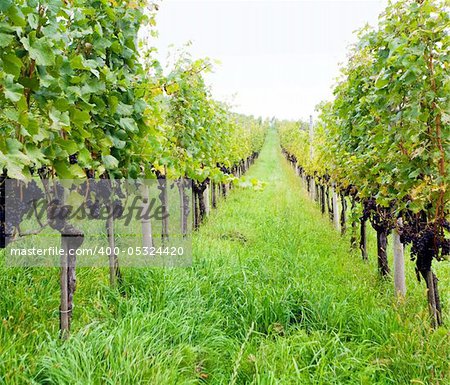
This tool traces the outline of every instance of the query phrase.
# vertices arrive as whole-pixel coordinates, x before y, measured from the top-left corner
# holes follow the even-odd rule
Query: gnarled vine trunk
[[[438,287],[438,280],[436,276],[431,269],[424,271],[420,272],[426,283],[427,289],[427,295],[429,310],[431,318],[432,326],[435,328],[442,325],[442,313],[441,304]]]
[[[210,213],[211,208],[210,201],[210,188],[209,184],[210,183],[206,184],[206,187],[203,193],[204,202],[205,208],[205,214],[207,217]]]
[[[217,208],[217,187],[216,183],[212,183],[211,186],[211,204],[213,209]]]
[[[160,191],[159,198],[161,203],[162,213],[162,225],[161,234],[162,244],[165,245],[169,242],[169,210],[168,203],[169,205],[168,198],[168,186],[167,179],[165,175],[161,175],[158,179],[158,188]]]
[[[362,259],[364,260],[368,260],[367,243],[367,219],[363,218],[361,218],[360,223],[360,242],[359,246],[361,253]]]
[[[221,185],[222,195],[223,198],[226,198],[227,194],[227,185],[226,183],[222,183]]]
[[[200,188],[197,194],[198,194],[199,217],[200,223],[204,220],[207,214],[204,192],[205,191],[207,186],[205,182],[202,182],[199,187],[201,187]]]
[[[328,185],[326,188],[326,200],[328,212],[330,220],[331,221],[333,221],[333,208],[331,202],[330,192],[330,188]]]
[[[356,199],[355,195],[352,195],[351,198],[351,204],[352,222],[351,224],[352,230],[350,242],[351,246],[352,249],[356,249],[357,243],[357,238],[356,233],[357,223],[355,219],[354,220],[354,215],[356,207]]]
[[[381,276],[385,277],[389,275],[390,271],[388,264],[387,253],[387,231],[379,229],[377,231],[377,243],[378,265],[378,269]]]
[[[83,243],[84,237],[83,233],[70,224],[66,222],[61,229],[51,226],[61,232],[61,248],[64,251],[60,258],[60,287],[61,291],[60,294],[61,298],[60,305],[60,328],[61,338],[66,339],[69,335],[72,316],[73,304],[73,299],[76,288],[76,251],[81,245]]]
[[[425,237],[421,240],[423,247],[417,255],[416,264],[416,269],[426,282],[427,290],[427,297],[432,326],[435,328],[442,325],[442,313],[441,304],[438,287],[438,280],[432,269],[432,262],[435,257],[434,237]],[[417,278],[420,278],[419,274]]]
[[[347,202],[343,193],[341,191],[340,195],[341,199],[341,213],[340,220],[341,230],[341,234],[344,235],[346,231],[346,218]]]
[[[194,229],[198,229],[199,225],[204,219],[206,215],[206,208],[204,196],[204,192],[207,186],[208,181],[206,180],[202,182],[193,181],[193,186],[194,208]]]
[[[320,197],[321,213],[324,214],[325,214],[326,207],[325,206],[325,198],[326,200],[325,193],[325,189],[324,185],[320,185]]]

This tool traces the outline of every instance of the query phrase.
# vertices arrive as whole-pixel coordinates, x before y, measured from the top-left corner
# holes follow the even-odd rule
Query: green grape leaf
[[[102,156],[102,160],[104,165],[106,169],[110,170],[117,169],[119,164],[119,162],[114,156],[110,155],[105,155],[107,156]]]
[[[4,33],[0,32],[0,48],[4,48],[11,44],[11,43],[14,39],[14,35]]]

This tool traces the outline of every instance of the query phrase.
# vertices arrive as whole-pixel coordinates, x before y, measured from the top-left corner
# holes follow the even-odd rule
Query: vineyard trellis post
[[[106,222],[106,230],[108,242],[109,249],[109,269],[110,283],[111,287],[115,287],[120,282],[121,278],[121,273],[120,273],[118,257],[116,253],[115,235],[115,231],[114,224],[115,224],[114,217],[114,208],[110,201],[107,207],[108,212],[107,214],[108,216]]]
[[[406,294],[405,267],[404,254],[404,247],[400,240],[400,236],[398,228],[402,226],[402,219],[398,218],[395,228],[393,230],[393,240],[394,262],[394,284],[395,294],[398,296],[405,296]]]
[[[147,247],[149,248],[154,247],[152,230],[152,226],[149,215],[145,214],[149,212],[150,206],[150,201],[149,186],[144,182],[140,187],[141,192],[142,204],[142,211],[143,215],[141,217],[142,239],[142,243],[143,247]]]
[[[337,184],[333,183],[332,188],[332,201],[333,219],[333,223],[336,230],[339,230],[340,223],[339,222],[339,215],[338,198],[338,194],[336,190],[336,185]]]

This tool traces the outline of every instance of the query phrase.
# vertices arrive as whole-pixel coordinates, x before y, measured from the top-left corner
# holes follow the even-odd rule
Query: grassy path
[[[409,308],[415,314],[425,303],[417,298],[397,307],[393,302],[391,285],[377,281],[374,265],[365,263],[348,251],[348,242],[336,234],[300,188],[300,183],[281,155],[275,133],[271,131],[261,155],[248,174],[268,183],[263,191],[235,190],[209,218],[194,239],[194,266],[188,269],[160,270],[131,269],[125,272],[126,298],[107,288],[106,271],[87,269],[80,272],[73,329],[79,331],[63,346],[55,337],[53,309],[57,308],[57,272],[16,273],[0,268],[0,289],[6,291],[0,310],[14,316],[0,326],[0,383],[79,384],[361,384],[449,384],[450,347],[448,329],[429,334],[424,311],[416,317],[406,315]],[[13,298],[28,298],[18,305]]]

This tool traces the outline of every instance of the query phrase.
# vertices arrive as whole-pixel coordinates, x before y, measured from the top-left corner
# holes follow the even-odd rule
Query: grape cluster
[[[69,155],[69,162],[71,165],[79,163],[78,162],[78,157],[76,153],[75,154]]]
[[[400,234],[400,238],[402,243],[411,245],[411,256],[412,260],[416,260],[417,269],[420,271],[428,271],[431,267],[433,258],[438,260],[445,256],[450,255],[450,239],[445,238],[444,229],[447,230],[449,226],[447,221],[440,223],[434,223],[428,220],[425,212],[413,213],[407,210],[402,216],[404,222]]]
[[[450,254],[450,239],[445,239],[445,237],[442,241],[441,246],[441,250],[442,256],[449,256]]]
[[[124,212],[124,207],[122,201],[118,199],[117,199],[112,203],[113,217],[115,219],[117,219],[121,218]]]
[[[229,174],[230,172],[229,167],[228,169],[225,165],[217,163],[217,167],[219,167],[220,171],[224,174]]]
[[[378,232],[385,232],[388,234],[392,231],[394,227],[394,223],[393,210],[392,206],[387,207],[381,206],[377,204],[375,198],[368,198],[363,203],[363,211],[362,215],[361,220],[370,220],[373,228]]]
[[[113,218],[118,219],[123,215],[124,209],[122,200],[126,197],[122,189],[120,184],[104,178],[99,180],[90,179],[79,187],[80,194],[87,196],[85,207],[88,209],[87,214],[90,219],[100,219],[104,218],[101,214],[103,210],[112,209],[113,214]],[[113,197],[117,198],[112,202]]]
[[[86,203],[86,206],[89,210],[89,217],[92,219],[97,219],[100,217],[101,209],[101,205],[99,200],[97,199],[96,198],[93,202],[91,199],[88,199]]]
[[[355,185],[350,184],[345,188],[344,193],[345,196],[349,196],[356,197],[358,192],[358,191]]]
[[[5,214],[4,234],[8,236],[13,234],[23,220],[24,216],[32,210],[34,203],[44,198],[44,195],[42,191],[34,180],[27,183],[20,181],[11,181],[10,179],[4,191],[5,206],[1,209],[5,211],[2,215]]]

